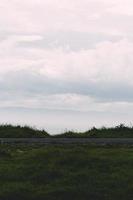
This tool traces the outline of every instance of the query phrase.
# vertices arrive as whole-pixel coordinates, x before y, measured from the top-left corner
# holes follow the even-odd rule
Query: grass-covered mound
[[[47,137],[49,136],[47,132],[43,130],[39,130],[31,128],[32,127],[24,126],[23,127],[21,126],[4,125],[0,125],[0,138],[34,138],[43,137]]]
[[[124,125],[125,124],[121,124],[115,127],[111,127],[107,128],[108,127],[96,128],[94,127],[87,131],[83,132],[66,131],[65,133],[57,135],[54,136],[57,137],[61,137],[74,138],[74,137],[78,138],[82,137],[87,138],[133,138],[133,127],[129,127]]]
[[[61,134],[51,135],[49,134],[44,130],[35,129],[31,127],[25,126],[20,126],[4,125],[0,125],[0,138],[33,138],[48,137],[73,138],[133,138],[133,127],[128,127],[122,124],[119,125],[115,127],[105,128],[107,127],[97,128],[94,127],[87,131],[83,132],[81,132],[67,131]]]
[[[5,200],[69,200],[120,200],[133,200],[133,148],[98,147],[80,146],[57,146],[35,147],[34,148],[29,146],[23,147],[0,146],[0,199]]]

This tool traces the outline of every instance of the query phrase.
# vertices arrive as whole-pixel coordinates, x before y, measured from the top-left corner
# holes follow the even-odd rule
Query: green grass
[[[84,146],[54,146],[49,146],[42,147],[32,146],[0,146],[0,199],[5,200],[70,200],[133,200],[133,148],[129,147],[106,147]]]

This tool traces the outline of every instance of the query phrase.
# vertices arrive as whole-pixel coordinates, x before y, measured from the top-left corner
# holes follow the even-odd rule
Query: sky
[[[121,123],[132,124],[133,114],[133,11],[133,0],[22,0],[0,0],[0,99],[0,123],[24,124],[46,129],[53,134],[61,132],[67,129],[83,131],[93,126],[99,127],[102,126],[113,126]]]

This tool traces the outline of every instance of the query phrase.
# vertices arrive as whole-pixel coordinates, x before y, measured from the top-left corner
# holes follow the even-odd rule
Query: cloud
[[[19,47],[18,49],[17,43],[21,41],[25,40],[26,37],[12,37],[6,41],[3,45],[8,46],[6,54],[2,56],[1,61],[5,66],[0,68],[1,74],[0,78],[1,82],[0,86],[1,90],[9,92],[11,91],[17,95],[21,93],[25,93],[30,95],[34,95],[34,99],[39,94],[44,95],[77,94],[92,97],[98,101],[124,101],[131,102],[133,97],[131,92],[133,87],[132,75],[133,71],[132,66],[133,60],[132,58],[133,44],[127,40],[123,40],[114,42],[104,42],[97,44],[95,48],[78,51],[67,51],[61,48],[46,49],[29,47],[28,49],[24,47]],[[7,53],[9,54],[8,61],[7,60]],[[31,37],[28,41],[34,39]],[[34,36],[37,40],[39,38]]]
[[[108,9],[111,13],[119,15],[117,14],[119,14],[131,16],[133,16],[133,2],[130,0],[125,1],[123,0],[118,0],[113,2],[112,0],[113,4],[113,6],[112,6]]]
[[[0,103],[1,107],[24,107],[34,109],[41,108],[54,110],[57,109],[65,111],[70,110],[85,112],[98,112],[131,113],[133,105],[133,93],[132,95],[133,83],[132,75],[133,73],[133,59],[132,55],[133,51],[133,31],[132,24],[133,16],[132,12],[133,2],[130,0],[125,1],[123,0],[87,0],[54,0],[25,0],[21,1],[15,0],[0,0],[0,25],[1,29],[0,36],[0,93],[1,91]]]
[[[40,39],[31,41],[20,41],[18,45],[19,45],[19,47],[31,48],[35,48],[49,49],[61,48],[67,51],[79,51],[84,50],[91,49],[95,48],[97,44],[107,41],[114,42],[119,41],[123,38],[122,37],[115,35],[109,35],[97,33],[80,32],[70,31],[72,32],[65,31],[62,31],[58,32],[52,32],[50,33],[46,32]]]
[[[98,32],[112,34],[121,34],[121,30],[115,24],[115,19],[110,20],[110,14],[114,15],[116,12],[116,17],[119,13],[119,10],[125,10],[124,9],[126,5],[127,15],[129,10],[130,11],[132,7],[132,3],[130,2],[123,6],[123,8],[121,9],[122,5],[118,0],[116,2],[112,1],[98,0],[94,1],[90,0],[88,1],[82,0],[60,0],[56,1],[45,0],[47,1],[39,0],[41,1],[35,0],[21,1],[13,0],[7,1],[9,0],[2,0],[0,4],[0,10],[1,16],[0,22],[1,26],[1,30],[8,32],[27,33],[41,33],[55,31],[69,31],[92,32],[90,33]],[[121,25],[122,27],[126,24]],[[125,2],[123,0],[123,5]]]

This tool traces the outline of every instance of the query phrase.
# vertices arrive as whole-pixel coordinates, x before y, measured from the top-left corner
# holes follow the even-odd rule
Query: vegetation
[[[49,136],[47,132],[44,130],[38,130],[31,127],[25,126],[21,127],[23,126],[19,126],[5,125],[0,125],[0,138],[34,138],[47,137]]]
[[[94,127],[87,131],[83,132],[81,132],[67,131],[61,134],[56,135],[52,135],[48,134],[45,130],[41,130],[35,129],[31,127],[25,126],[24,127],[20,126],[4,125],[0,125],[0,138],[25,138],[50,137],[63,137],[72,138],[76,137],[80,138],[82,137],[89,138],[93,137],[94,138],[120,138],[122,137],[133,138],[133,127],[128,127],[122,124],[119,125],[119,126],[107,128],[105,127],[99,128],[99,129]]]
[[[133,148],[125,147],[104,147],[82,146],[47,146],[43,147],[31,146],[13,146],[15,147],[7,146],[0,146],[0,199],[5,200],[69,200],[89,200],[87,199],[96,200],[129,200],[133,199]]]
[[[83,132],[77,132],[79,133],[72,131],[68,131],[62,134],[54,136],[57,137],[70,137],[68,138],[75,137],[79,137],[100,138],[126,138],[124,137],[129,138],[133,138],[133,127],[129,127],[124,125],[125,124],[121,124],[115,127],[111,127],[107,128],[108,127],[96,128],[94,127],[87,131]]]

